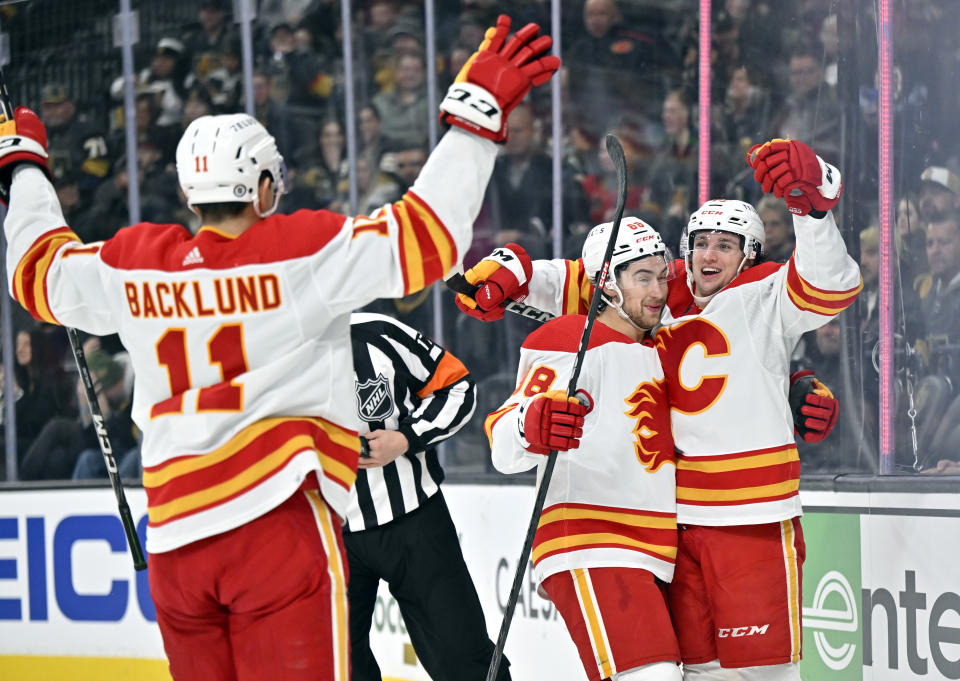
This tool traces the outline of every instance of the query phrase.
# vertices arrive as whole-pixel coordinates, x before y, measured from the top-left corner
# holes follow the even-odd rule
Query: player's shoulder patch
[[[576,353],[586,320],[586,316],[572,314],[559,317],[544,324],[528,336],[523,344],[523,348],[533,350]],[[599,322],[595,322],[592,332],[588,349],[596,348],[608,343],[620,343],[631,344],[636,342],[631,338]]]

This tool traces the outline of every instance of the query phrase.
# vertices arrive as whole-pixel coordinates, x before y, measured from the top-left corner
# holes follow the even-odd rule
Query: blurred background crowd
[[[614,132],[624,144],[630,175],[626,212],[649,220],[677,254],[687,217],[698,205],[699,112],[699,3],[694,0],[574,0],[561,2],[559,31],[552,29],[549,0],[436,0],[435,45],[426,45],[424,3],[404,0],[352,1],[350,64],[345,63],[340,0],[259,0],[253,25],[252,109],[275,138],[286,160],[289,192],[280,205],[283,212],[304,208],[366,213],[403,195],[429,154],[428,72],[435,71],[440,97],[501,11],[510,14],[516,27],[533,20],[560,39],[560,127],[555,129],[550,87],[539,89],[513,112],[465,265],[507,242],[521,243],[533,257],[577,257],[588,228],[612,217],[617,192],[612,166],[602,150],[604,134]],[[857,302],[834,321],[804,338],[796,350],[796,367],[814,369],[842,400],[836,432],[821,445],[800,444],[805,473],[877,472],[879,296],[877,18],[872,0],[714,0],[711,24],[710,196],[748,200],[756,205],[766,228],[766,258],[784,263],[793,250],[793,222],[782,201],[761,195],[743,159],[751,146],[774,136],[801,139],[842,170],[846,186],[838,220],[851,253],[861,264],[865,287]],[[34,107],[47,126],[56,188],[69,224],[85,242],[108,238],[129,221],[127,157],[135,152],[142,220],[198,226],[180,197],[174,162],[175,146],[185,126],[201,114],[244,111],[243,47],[231,0],[139,0],[136,52],[135,149],[127,149],[116,0],[33,1],[0,7],[0,30],[9,37],[8,77],[16,102]],[[894,0],[893,5],[895,128],[895,308],[897,472],[960,472],[960,347],[960,147],[953,129],[958,101],[960,5],[949,0]],[[103,468],[62,329],[35,323],[14,303],[17,478],[27,480],[102,477]],[[431,335],[460,357],[479,380],[479,406],[470,426],[446,446],[447,470],[489,471],[481,420],[513,389],[519,345],[534,323],[516,317],[486,325],[456,313],[450,294],[428,290],[403,299],[378,301],[372,307]],[[123,349],[116,337],[86,340],[122,472],[137,477],[137,431],[129,419],[132,379]],[[347,157],[346,73],[350,65],[358,151]]]

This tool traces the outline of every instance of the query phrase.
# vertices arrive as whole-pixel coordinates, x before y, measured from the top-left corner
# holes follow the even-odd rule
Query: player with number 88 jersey
[[[794,438],[795,427],[831,423],[819,418],[795,425],[791,411],[804,415],[803,407],[791,407],[789,361],[800,335],[826,323],[854,301],[862,286],[858,264],[850,257],[830,210],[840,199],[842,184],[839,170],[820,159],[807,145],[795,140],[773,140],[753,149],[748,160],[761,187],[783,198],[793,214],[797,248],[787,263],[762,262],[764,227],[753,206],[738,200],[709,200],[689,218],[685,259],[676,262],[681,275],[672,280],[663,325],[655,330],[655,341],[666,378],[677,457],[677,520],[681,527],[674,579],[669,588],[670,607],[683,658],[685,677],[699,681],[722,681],[734,675],[765,681],[798,681],[801,651],[800,604],[804,552],[799,491],[800,461]],[[523,292],[527,304],[555,315],[586,311],[592,290],[583,261],[535,261]],[[731,637],[728,632],[755,623],[763,634]],[[830,404],[829,397],[807,394],[806,405]],[[503,299],[515,296],[519,286],[501,292]],[[495,318],[495,310],[484,309],[486,318]]]
[[[658,323],[666,299],[668,275],[664,244],[655,230],[637,218],[625,217],[621,222],[602,302],[583,360],[575,398],[565,395],[586,317],[572,314],[549,321],[527,337],[522,347],[516,391],[485,422],[496,469],[511,474],[537,467],[541,473],[551,449],[559,451],[534,539],[532,557],[536,578],[564,619],[590,681],[612,678],[633,681],[680,681],[679,654],[662,586],[673,577],[676,553],[675,462],[663,372],[646,332]],[[596,282],[613,223],[603,223],[589,232],[583,247],[585,271]]]
[[[172,674],[177,681],[244,678],[347,679],[349,675],[344,558],[340,524],[356,474],[359,448],[358,418],[349,398],[353,388],[349,324],[351,311],[379,297],[399,298],[420,290],[449,272],[467,249],[496,153],[494,142],[459,125],[440,139],[412,188],[399,200],[367,216],[349,217],[322,210],[275,214],[285,183],[282,160],[272,136],[250,115],[202,116],[188,126],[177,148],[178,177],[189,207],[200,215],[203,225],[195,235],[180,225],[139,224],[121,230],[108,241],[83,245],[66,224],[46,167],[46,134],[38,118],[27,109],[18,109],[13,120],[0,124],[0,196],[10,201],[5,227],[10,288],[16,299],[39,320],[75,327],[96,335],[118,333],[132,360],[136,378],[132,417],[141,430],[151,591]],[[534,67],[492,55],[484,59],[480,87],[504,106],[550,76],[560,62]],[[529,59],[550,46],[531,24],[509,43]],[[503,16],[496,29],[500,44],[508,36],[510,21]],[[499,92],[500,81],[510,82],[509,92]]]

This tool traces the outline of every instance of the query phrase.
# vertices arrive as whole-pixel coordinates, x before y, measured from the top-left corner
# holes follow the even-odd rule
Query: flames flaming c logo
[[[655,380],[641,383],[625,401],[629,408],[624,412],[627,416],[636,420],[633,430],[635,437],[634,448],[638,461],[650,472],[656,472],[666,463],[675,464],[675,455],[670,422],[667,394],[663,380]]]

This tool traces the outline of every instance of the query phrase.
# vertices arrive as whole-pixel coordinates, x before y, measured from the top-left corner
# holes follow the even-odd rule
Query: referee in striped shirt
[[[476,387],[465,366],[449,352],[412,328],[380,314],[354,313],[351,317],[351,333],[355,378],[355,403],[361,423],[363,450],[348,510],[344,538],[348,559],[352,678],[356,681],[381,681],[381,671],[371,651],[369,635],[380,579],[385,580],[396,600],[418,657],[433,681],[484,680],[494,647],[488,636],[479,598],[465,564],[454,525],[439,486],[444,477],[433,446],[455,434],[470,418],[476,405]],[[501,665],[499,680],[511,678],[506,665]]]

